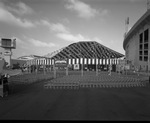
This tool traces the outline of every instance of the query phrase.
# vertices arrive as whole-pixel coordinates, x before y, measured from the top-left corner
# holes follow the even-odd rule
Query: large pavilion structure
[[[104,69],[108,69],[109,64],[114,65],[118,64],[119,59],[123,57],[124,57],[124,55],[109,48],[95,41],[79,41],[79,42],[71,44],[69,46],[62,48],[40,58],[37,58],[33,60],[28,60],[28,65],[36,64],[37,65],[45,65],[53,67],[53,64],[54,66],[56,60],[66,60],[69,66],[72,66],[73,69],[73,65],[78,64],[79,64],[80,68],[91,70],[96,70],[96,68],[104,70]]]
[[[104,67],[105,66],[111,64],[117,64],[120,57],[121,59],[124,55],[113,50],[95,41],[82,41],[75,43],[71,44],[68,46],[59,50],[60,51],[55,52],[55,56],[53,52],[51,55],[47,56],[53,60],[58,60],[65,59],[67,60],[69,65],[79,64],[81,66],[83,64],[85,69],[85,67],[89,69],[96,69],[96,65],[97,65],[103,69]]]

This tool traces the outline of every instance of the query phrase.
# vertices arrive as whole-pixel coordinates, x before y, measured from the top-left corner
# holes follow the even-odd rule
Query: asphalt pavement
[[[18,85],[18,87],[14,87],[14,91],[9,96],[4,98],[0,98],[0,120],[88,120],[117,121],[145,121],[150,121],[150,86],[143,87],[121,88],[90,88],[68,89],[44,89],[44,81],[41,82],[32,84],[33,85]]]

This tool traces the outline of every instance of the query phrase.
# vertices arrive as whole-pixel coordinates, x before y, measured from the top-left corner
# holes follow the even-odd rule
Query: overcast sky
[[[129,27],[130,29],[140,17],[145,13],[147,8],[146,6],[147,0],[0,0],[0,38],[16,38],[17,44],[17,48],[13,52],[13,59],[21,56],[34,54],[35,55],[45,55],[54,51],[62,48],[72,43],[80,41],[85,41],[89,40],[96,41],[112,49],[124,54],[123,46],[123,42],[125,29],[125,20],[128,16],[130,19]]]

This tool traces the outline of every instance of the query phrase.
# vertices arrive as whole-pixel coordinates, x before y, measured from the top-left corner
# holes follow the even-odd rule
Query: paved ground
[[[17,85],[14,89],[13,93],[7,97],[3,98],[0,98],[0,119],[27,120],[122,120],[142,120],[146,120],[150,121],[150,89],[149,85],[143,87],[121,88],[90,88],[68,89],[44,89],[44,81],[36,83],[29,85]]]

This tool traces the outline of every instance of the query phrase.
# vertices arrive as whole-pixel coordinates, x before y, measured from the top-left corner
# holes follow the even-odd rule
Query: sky
[[[123,47],[123,43],[125,30],[125,19],[129,16],[129,29],[133,26],[140,17],[146,12],[147,8],[147,0],[0,0],[0,38],[16,38],[16,49],[11,50],[13,53],[12,58],[17,58],[21,56],[30,55],[38,55],[42,56],[67,46],[73,43],[81,41],[95,41],[104,45],[120,53],[125,54]],[[0,51],[4,51],[1,47]]]

